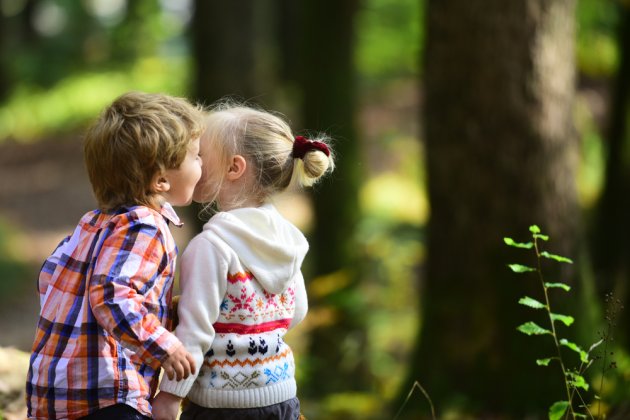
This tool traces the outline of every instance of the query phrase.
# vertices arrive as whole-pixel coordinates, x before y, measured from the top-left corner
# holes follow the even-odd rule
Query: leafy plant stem
[[[537,273],[540,281],[543,288],[547,312],[550,322],[552,335],[558,356],[558,360],[562,373],[563,377],[569,405],[569,410],[567,415],[570,413],[573,418],[575,418],[575,413],[573,409],[571,390],[567,378],[567,374],[561,353],[561,348],[559,343],[554,321],[551,314],[552,314],[547,286],[545,284],[544,278],[542,273],[541,256],[538,242],[538,238],[534,237],[534,248],[537,259]]]
[[[589,418],[593,418],[593,416],[590,410],[588,405],[584,400],[582,396],[579,392],[577,392],[577,396],[579,399],[581,403],[583,408],[585,409],[588,414]]]
[[[593,418],[593,416],[588,406],[583,399],[581,395],[577,390],[578,389],[574,387],[571,391],[571,394],[570,401],[572,401],[576,394],[582,403],[582,404],[588,413],[591,418]],[[577,372],[581,375],[585,373],[592,364],[593,362],[591,359],[586,365],[582,362]],[[599,416],[595,418],[600,418],[598,413],[598,415]]]

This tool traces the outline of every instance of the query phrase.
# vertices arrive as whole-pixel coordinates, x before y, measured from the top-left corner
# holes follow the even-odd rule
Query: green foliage
[[[560,314],[550,313],[551,320],[555,322],[556,321],[560,321],[566,325],[567,326],[573,325],[574,319],[572,316],[562,315]]]
[[[43,136],[74,129],[83,125],[96,117],[103,107],[119,95],[128,90],[162,91],[183,96],[188,82],[184,75],[188,74],[186,62],[173,59],[163,60],[156,58],[147,58],[138,61],[132,68],[126,71],[107,71],[96,73],[82,73],[67,78],[52,88],[46,90],[22,86],[14,91],[13,95],[0,109],[0,141],[11,138],[22,141],[35,140]],[[183,76],[175,79],[171,74],[178,74]]]
[[[0,304],[4,303],[6,299],[22,291],[27,284],[34,289],[34,282],[25,282],[24,280],[29,274],[27,265],[24,262],[16,260],[12,255],[11,249],[13,240],[15,233],[4,220],[0,220],[0,273],[2,273],[2,279],[0,282]]]
[[[618,6],[616,0],[579,0],[577,4],[577,49],[576,53],[578,69],[591,77],[606,77],[612,75],[616,69],[619,58],[619,52],[615,37],[618,15],[617,10]]]
[[[564,415],[566,411],[570,404],[566,401],[559,401],[557,402],[556,402],[550,407],[549,412],[549,419],[552,420],[557,420],[561,419]]]
[[[517,264],[511,264],[507,266],[514,272],[517,273],[523,273],[535,271],[537,270],[534,268],[523,265]]]
[[[158,91],[185,96],[189,86],[189,59],[186,38],[187,13],[192,13],[189,5],[153,0],[140,0],[117,2],[94,2],[66,0],[35,2],[3,2],[3,44],[0,50],[0,61],[4,68],[0,89],[4,101],[0,107],[0,141],[10,138],[20,141],[27,141],[61,133],[71,132],[82,127],[95,117],[104,106],[121,93],[131,90]]]
[[[88,72],[110,71],[114,69],[122,71],[140,58],[156,55],[169,44],[182,38],[185,29],[173,9],[183,8],[153,0],[142,0],[111,2],[58,0],[29,2],[15,0],[10,7],[3,2],[3,37],[2,60],[7,76],[19,84],[49,89],[67,77]]]
[[[424,44],[422,27],[424,2],[413,0],[366,0],[357,19],[357,61],[360,74],[370,81],[377,81],[394,77],[407,77],[417,74],[421,55],[420,48]]]
[[[508,266],[513,272],[518,273],[536,272],[542,290],[543,302],[534,298],[527,296],[521,298],[518,303],[536,310],[544,310],[548,316],[549,324],[547,328],[530,321],[518,326],[517,330],[527,335],[549,335],[553,341],[556,351],[554,356],[535,360],[538,366],[549,367],[552,361],[556,361],[560,368],[566,391],[566,400],[555,402],[549,409],[549,419],[561,419],[568,415],[572,418],[587,417],[594,418],[582,394],[590,388],[584,376],[585,371],[593,364],[594,359],[590,354],[602,341],[595,343],[586,351],[576,344],[560,336],[556,326],[557,321],[568,327],[574,323],[574,318],[569,315],[559,314],[552,311],[549,293],[550,289],[561,289],[569,293],[570,287],[563,283],[553,283],[545,282],[542,270],[542,259],[547,259],[553,262],[565,264],[573,264],[572,260],[562,256],[550,253],[541,249],[541,241],[549,241],[549,236],[542,234],[538,226],[534,225],[529,228],[533,241],[533,246],[527,246],[510,238],[504,238],[505,244],[514,248],[523,249],[532,249],[536,256],[537,267],[533,268],[519,264],[509,264]],[[568,368],[561,348],[565,348],[576,354],[579,358],[579,365],[574,368]],[[579,408],[577,403],[574,401],[580,401]]]
[[[545,251],[540,252],[540,256],[560,262],[562,262],[572,264],[573,262],[571,259],[557,255],[552,254]]]
[[[523,324],[516,328],[519,330],[519,331],[527,335],[537,335],[552,334],[552,332],[546,329],[541,327],[535,323],[530,321]]]
[[[567,292],[568,292],[572,289],[571,288],[569,285],[562,283],[544,283],[544,284],[547,289],[556,288],[560,288]]]
[[[581,157],[579,163],[577,177],[577,184],[580,202],[584,208],[588,209],[596,205],[598,199],[601,192],[604,181],[605,166],[606,162],[605,155],[605,143],[602,138],[602,133],[591,104],[588,92],[577,92],[576,101],[574,110],[576,128],[580,134],[581,142]]]
[[[519,300],[519,304],[523,305],[528,306],[535,309],[541,309],[546,308],[546,305],[538,301],[537,300],[526,296],[527,297],[524,297]]]
[[[515,242],[513,239],[509,238],[504,238],[504,242],[508,245],[513,247],[527,249],[531,249],[534,245],[532,242],[522,243]]]

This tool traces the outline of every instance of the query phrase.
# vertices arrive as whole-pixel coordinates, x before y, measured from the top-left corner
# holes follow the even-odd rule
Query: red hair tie
[[[318,141],[309,140],[302,136],[296,136],[293,145],[293,149],[292,154],[293,158],[303,159],[306,153],[313,150],[318,150],[322,152],[328,156],[330,156],[330,152],[326,144],[322,142]]]

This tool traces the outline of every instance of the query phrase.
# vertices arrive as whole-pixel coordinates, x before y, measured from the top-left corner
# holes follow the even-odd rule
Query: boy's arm
[[[123,346],[135,352],[143,362],[155,368],[159,367],[165,360],[180,344],[176,337],[164,328],[157,316],[147,310],[146,306],[159,305],[159,296],[168,291],[155,288],[167,286],[163,284],[156,284],[167,261],[166,251],[163,244],[162,235],[158,227],[136,221],[118,225],[104,241],[91,276],[88,280],[89,301],[95,317],[101,326]]]
[[[40,300],[40,306],[44,307],[44,300],[47,293],[51,278],[55,272],[59,264],[60,258],[63,253],[64,245],[69,241],[71,237],[67,236],[59,243],[51,255],[46,259],[41,268],[37,283]]]
[[[157,395],[152,402],[152,414],[154,420],[176,420],[179,413],[182,398],[174,395],[167,392],[161,391]]]
[[[196,374],[182,381],[176,381],[163,378],[160,389],[178,397],[185,397],[192,386],[203,363],[204,355],[210,350],[215,334],[213,325],[219,317],[220,307],[226,291],[227,279],[227,260],[212,243],[203,237],[197,236],[190,243],[183,254],[181,260],[180,286],[181,290],[181,295],[178,306],[179,324],[174,332],[194,358],[195,364],[198,368]]]

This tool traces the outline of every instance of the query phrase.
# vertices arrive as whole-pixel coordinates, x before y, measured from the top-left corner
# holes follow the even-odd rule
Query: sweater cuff
[[[177,396],[182,398],[186,397],[193,385],[198,376],[192,375],[187,378],[179,381],[175,380],[171,380],[164,376],[160,384],[160,390]]]

